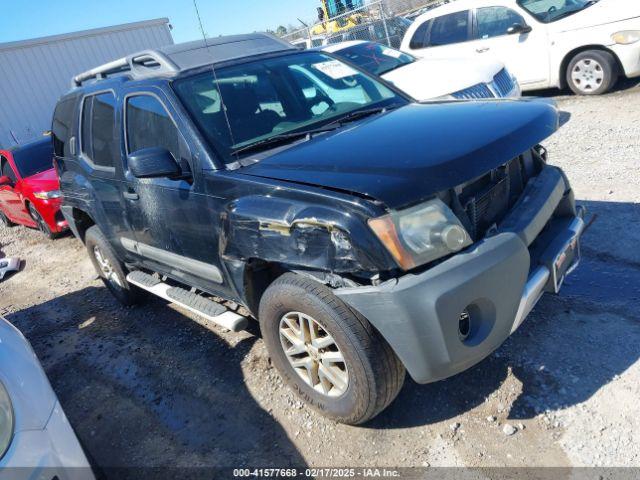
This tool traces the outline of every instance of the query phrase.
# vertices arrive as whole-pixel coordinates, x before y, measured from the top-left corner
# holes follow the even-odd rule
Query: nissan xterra
[[[566,176],[560,169],[546,164],[546,151],[538,144],[558,129],[558,112],[551,104],[533,101],[498,101],[416,103],[391,85],[326,52],[299,50],[269,35],[257,34],[212,39],[142,52],[76,76],[73,89],[59,100],[52,125],[56,166],[64,199],[62,211],[75,235],[85,243],[93,263],[108,288],[123,304],[133,304],[143,289],[235,332],[246,327],[249,316],[258,319],[272,362],[285,380],[307,403],[334,420],[357,425],[375,416],[393,401],[402,386],[406,371],[419,383],[433,382],[459,373],[484,359],[516,331],[544,292],[556,293],[579,260],[579,241],[584,224]]]

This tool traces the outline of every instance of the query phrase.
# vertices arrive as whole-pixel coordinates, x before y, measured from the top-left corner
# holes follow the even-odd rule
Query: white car
[[[621,74],[631,78],[640,76],[640,0],[458,0],[419,16],[403,38],[401,50],[423,58],[431,59],[457,57],[485,58],[492,56],[502,61],[518,79],[523,90],[530,90],[568,86],[577,94],[592,95],[605,93],[613,87]]]
[[[60,480],[93,479],[94,475],[76,436],[66,417],[34,352],[24,336],[6,320],[0,317],[0,473],[0,478],[6,479],[56,478]]]
[[[290,41],[291,44],[299,48],[304,49],[309,49],[319,47],[328,43],[326,38],[322,36],[313,36],[309,38],[300,38]]]
[[[352,41],[324,47],[322,49],[346,60],[368,72],[381,77],[420,102],[442,98],[455,99],[520,98],[521,92],[518,83],[505,68],[503,63],[497,61],[460,59],[439,59],[429,60],[421,59],[374,42]]]

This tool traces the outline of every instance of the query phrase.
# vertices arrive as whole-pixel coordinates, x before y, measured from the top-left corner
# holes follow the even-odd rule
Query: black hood
[[[260,162],[239,170],[244,174],[326,187],[365,195],[383,202],[392,209],[400,208],[476,178],[516,157],[554,133],[558,127],[557,108],[545,101],[513,101],[503,100],[483,102],[458,102],[427,104],[412,104],[324,135],[264,158]]]

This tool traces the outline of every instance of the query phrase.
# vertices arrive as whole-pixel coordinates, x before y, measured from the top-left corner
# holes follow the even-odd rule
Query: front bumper
[[[20,332],[0,316],[0,381],[10,396],[14,420],[14,431],[8,450],[0,458],[0,480],[27,479],[92,479],[93,475],[86,457],[73,430],[64,413],[40,363],[28,342]]]
[[[88,461],[66,416],[59,403],[57,402],[44,430],[24,430],[15,434],[10,448],[0,462],[0,467],[7,479],[57,478],[61,480],[91,480],[95,479],[94,475]]]
[[[562,172],[554,167],[545,167],[538,177],[530,181],[521,201],[505,219],[496,235],[479,242],[469,249],[420,274],[409,274],[375,287],[344,288],[335,291],[338,296],[370,321],[388,342],[417,383],[428,383],[443,379],[461,372],[481,361],[501,345],[521,324],[545,292],[557,293],[565,277],[575,269],[579,261],[579,242],[584,226],[582,212],[576,209],[573,194]],[[470,316],[470,331],[464,338],[460,333],[460,317],[465,310]]]
[[[619,45],[617,44],[610,47],[612,51],[616,54],[624,71],[625,76],[628,78],[635,78],[640,76],[640,42],[628,45]]]
[[[62,203],[61,199],[53,199],[47,200],[35,199],[34,204],[36,208],[53,233],[61,233],[67,230],[69,227],[68,223],[61,211],[61,207]]]
[[[15,434],[10,448],[0,462],[0,468],[6,476],[1,478],[11,479],[56,478],[62,480],[94,480],[94,476],[88,461],[64,412],[57,401],[53,411],[44,429],[22,431]]]

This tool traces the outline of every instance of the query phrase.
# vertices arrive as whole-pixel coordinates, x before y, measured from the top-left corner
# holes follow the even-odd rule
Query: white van
[[[446,58],[466,56],[494,57],[504,62],[509,70],[516,76],[523,90],[569,86],[576,94],[589,95],[601,94],[610,90],[621,75],[631,78],[640,76],[640,0],[459,0],[430,11],[417,18],[404,37],[401,47],[403,51],[424,58]]]

